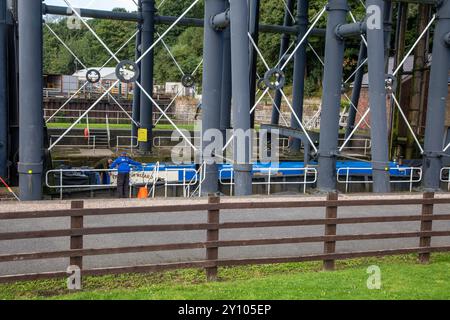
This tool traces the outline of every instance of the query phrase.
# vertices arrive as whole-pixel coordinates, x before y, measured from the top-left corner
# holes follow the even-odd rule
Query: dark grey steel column
[[[232,96],[231,73],[231,52],[230,31],[229,27],[223,31],[223,63],[222,82],[221,103],[220,128],[223,134],[224,142],[226,138],[226,131],[231,128],[231,104]]]
[[[212,17],[219,13],[223,12],[226,8],[224,0],[205,0],[204,46],[203,57],[204,58],[203,69],[203,75],[202,128],[203,138],[206,131],[212,129],[220,129],[220,117],[222,81],[223,61],[223,42],[222,31],[215,30],[210,22]],[[210,164],[206,166],[205,180],[202,185],[202,194],[206,195],[208,194],[215,193],[219,191],[217,164]],[[202,151],[210,141],[202,141]]]
[[[385,69],[385,38],[383,16],[382,16],[379,25],[375,26],[367,26],[368,55],[369,77],[369,102],[371,109],[371,121],[372,157],[373,179],[373,191],[376,193],[386,193],[390,191],[389,160],[389,148],[386,101],[386,89],[385,82],[386,78]],[[381,15],[384,13],[384,0],[366,0],[367,7],[374,6],[379,7]]]
[[[6,0],[0,0],[0,177],[7,178],[8,139],[8,110],[7,87],[7,56],[6,52],[7,48],[7,37],[6,14]]]
[[[349,115],[347,121],[347,126],[345,134],[345,139],[347,139],[350,135],[353,130],[355,125],[355,121],[357,113],[357,109],[359,104],[361,90],[365,69],[364,67],[360,67],[367,57],[367,46],[362,40],[361,43],[360,50],[358,60],[358,68],[361,68],[357,71],[353,85],[352,95],[351,99],[352,105],[349,110]]]
[[[393,16],[392,1],[390,0],[385,0],[384,3],[384,25],[385,57],[385,69],[386,73],[389,72],[389,65],[388,67],[390,55],[391,49],[391,45],[392,21]]]
[[[140,114],[141,96],[141,92],[140,87],[134,84],[133,94],[132,117],[135,122],[138,123],[140,122]],[[138,60],[141,54],[141,31],[142,27],[140,23],[137,23],[138,32],[136,36],[135,49],[135,59]],[[138,127],[132,122],[132,136],[137,138],[138,132]],[[142,13],[142,0],[138,0],[138,11]],[[140,74],[137,81],[141,84],[141,76]],[[139,61],[138,67],[141,68],[141,64]]]
[[[259,42],[259,32],[260,10],[260,0],[249,0],[249,17],[250,15],[249,24],[249,31],[254,41],[258,46]],[[257,65],[258,55],[255,48],[251,44],[250,46],[250,102],[250,106],[253,107],[256,102],[257,80]],[[255,128],[255,122],[256,110],[251,113],[251,128]]]
[[[440,175],[440,171],[442,167],[442,160],[443,140],[445,129],[446,99],[448,98],[448,72],[450,68],[450,0],[444,0],[438,8],[436,29],[434,35],[432,57],[433,55],[430,77],[430,85],[428,95],[428,109],[426,122],[424,164],[424,188],[431,190],[435,190],[439,189]]]
[[[322,113],[321,120],[319,159],[318,186],[318,190],[326,192],[336,190],[336,154],[338,145],[339,131],[339,117],[341,105],[341,91],[343,75],[344,52],[345,46],[344,41],[336,35],[335,31],[338,25],[345,23],[348,10],[347,0],[329,0],[327,8],[328,12],[327,30],[325,50],[325,62],[323,88]]]
[[[306,39],[304,42],[295,54],[293,88],[293,108],[300,120],[303,121],[304,94],[305,90],[306,55],[307,41]],[[305,36],[308,28],[308,14],[309,0],[297,0],[297,20],[299,31],[297,38],[297,44]],[[293,152],[299,151],[301,146],[301,140],[297,139],[293,139],[290,148]],[[291,117],[291,128],[300,128],[300,125],[293,114]]]
[[[19,37],[19,131],[20,139],[18,172],[19,174],[20,197],[22,201],[36,200],[42,200],[43,155],[43,107],[42,92],[43,88],[42,77],[42,46],[43,42],[42,23],[42,1],[18,0]]]
[[[280,117],[281,110],[282,94],[278,89],[275,94],[274,100],[274,104],[272,110],[271,124],[278,125]],[[283,34],[281,40],[279,58],[281,59],[289,48],[289,44],[290,36],[287,34]],[[292,25],[292,18],[289,12],[286,7],[285,11],[284,22],[284,26],[288,26]],[[287,0],[287,6],[292,13],[294,0]],[[282,61],[281,65],[284,63]]]
[[[250,125],[250,95],[249,72],[250,68],[249,53],[249,48],[250,42],[248,36],[248,15],[249,11],[247,1],[237,0],[230,0],[231,33],[232,71],[233,112],[233,118],[234,130],[242,130],[249,133]],[[238,144],[236,138],[234,141],[234,156],[236,160],[237,152],[242,153],[242,161],[234,161],[235,184],[235,192],[237,196],[246,196],[252,194],[252,183],[251,146],[251,139],[246,139],[245,144]]]
[[[139,146],[141,152],[145,154],[151,153],[152,149],[153,131],[153,105],[149,98],[142,91],[140,101],[140,119],[141,129],[148,129],[147,142],[141,142]],[[142,40],[141,51],[142,53],[146,52],[148,48],[150,48],[154,41],[155,27],[154,21],[155,15],[155,0],[142,0],[142,15],[143,19],[142,28]],[[153,97],[154,58],[154,49],[141,60],[141,85],[147,92],[147,93]]]

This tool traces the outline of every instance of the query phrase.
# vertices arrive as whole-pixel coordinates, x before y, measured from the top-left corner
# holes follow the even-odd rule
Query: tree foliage
[[[117,63],[103,46],[84,25],[79,31],[68,28],[66,19],[49,19],[47,23],[75,54],[87,68],[100,67],[104,65],[113,67]],[[194,28],[174,27],[163,40],[170,49],[184,73],[192,73],[202,60],[203,44],[203,28]],[[48,74],[72,74],[83,67],[64,47],[48,29],[44,27],[44,71]],[[137,27],[135,23],[119,21],[88,19],[87,23],[113,52],[118,51],[135,32]],[[181,72],[161,42],[155,48],[155,83],[178,82],[181,78]],[[321,85],[323,68],[312,49],[308,47],[307,52],[307,77],[306,90],[307,94],[312,94],[318,91]],[[281,38],[281,34],[260,33],[259,46],[269,66],[275,66],[279,60],[279,49]],[[268,0],[261,0],[261,24],[283,25],[284,15],[284,6],[282,1]],[[168,16],[180,16],[192,2],[192,0],[157,0],[158,14]],[[345,77],[348,77],[356,67],[360,41],[356,39],[347,41],[344,68]],[[116,55],[120,60],[125,59],[135,60],[135,40],[133,39]],[[415,29],[416,6],[411,5],[407,38],[410,42],[416,36]],[[323,61],[324,51],[324,38],[311,37],[309,42]],[[364,15],[364,8],[359,0],[349,0],[352,12],[357,19],[362,19]],[[186,17],[203,18],[204,6],[204,1],[200,1]],[[327,1],[310,1],[310,9],[309,16],[313,17],[322,9]],[[286,69],[288,84],[292,82],[293,62]],[[258,69],[258,74],[262,76],[266,70],[260,58]],[[326,16],[319,21],[317,28],[326,28]],[[168,25],[159,25],[156,30],[160,35],[167,29]],[[202,71],[200,67],[196,78],[200,83]],[[291,45],[296,39],[291,36],[290,41]],[[113,9],[118,12],[125,9]]]

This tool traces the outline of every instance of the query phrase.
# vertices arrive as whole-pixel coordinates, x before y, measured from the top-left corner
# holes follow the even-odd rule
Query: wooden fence
[[[450,214],[433,214],[433,206],[439,204],[450,204],[450,198],[435,198],[433,193],[424,193],[423,198],[407,199],[385,199],[339,200],[337,194],[331,192],[325,200],[304,200],[280,202],[243,202],[221,203],[219,197],[210,197],[208,203],[198,204],[120,208],[84,209],[83,201],[73,201],[71,210],[37,211],[17,213],[0,213],[0,224],[12,220],[68,217],[70,221],[70,229],[12,232],[0,233],[0,249],[3,241],[65,237],[70,237],[70,249],[61,251],[0,254],[0,263],[63,258],[70,258],[70,265],[75,265],[81,268],[83,276],[93,276],[110,274],[154,272],[165,270],[187,268],[204,268],[209,281],[216,279],[219,267],[259,264],[267,264],[312,261],[323,261],[325,270],[334,270],[335,260],[405,254],[418,254],[422,263],[428,262],[432,252],[450,252],[450,246],[431,246],[431,237],[443,237],[450,236],[450,231],[432,231],[432,221],[450,221]],[[91,269],[83,268],[83,257],[131,253],[158,252],[191,249],[205,249],[205,259],[201,261],[191,261],[171,263]],[[205,242],[175,243],[95,249],[83,247],[83,238],[95,235],[165,232],[206,231]],[[139,214],[171,213],[176,212],[184,215],[205,210],[207,218],[205,223],[101,227],[84,227],[84,217]],[[266,245],[304,244],[307,243],[324,243],[323,254],[283,257],[266,257],[246,259],[220,259],[219,248],[260,246]],[[320,219],[309,219],[239,222],[221,222],[221,216],[232,210],[259,209],[282,209],[285,208],[324,208],[325,217]],[[324,235],[286,238],[281,235],[277,238],[266,239],[220,240],[221,230],[284,227],[296,226],[325,226]],[[410,248],[336,253],[336,242],[358,240],[401,239],[402,238],[418,238],[418,246]],[[356,234],[336,235],[337,225],[384,223],[416,222],[420,224],[420,231],[387,233]],[[339,218],[338,208],[351,207],[378,206],[382,209],[400,205],[417,205],[421,211],[414,215],[384,215],[380,209],[380,215]],[[0,275],[0,282],[8,282],[52,278],[67,277],[67,272],[56,272],[13,275]]]

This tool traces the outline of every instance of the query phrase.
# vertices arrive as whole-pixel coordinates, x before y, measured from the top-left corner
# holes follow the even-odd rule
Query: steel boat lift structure
[[[69,0],[64,0],[67,6],[51,6],[35,0],[0,0],[0,176],[6,176],[8,164],[14,161],[15,146],[19,149],[17,163],[21,200],[42,200],[43,161],[46,150],[51,150],[59,141],[47,147],[44,142],[42,78],[43,68],[43,15],[75,16],[89,29],[118,65],[127,63],[141,71],[133,80],[136,84],[132,116],[134,137],[138,128],[147,130],[149,142],[139,144],[140,152],[147,153],[152,152],[153,110],[157,109],[166,115],[153,98],[154,49],[175,26],[204,27],[202,130],[214,129],[230,129],[230,114],[235,119],[232,130],[247,130],[253,127],[255,106],[261,101],[255,101],[258,79],[256,70],[257,60],[262,60],[268,70],[263,80],[266,85],[262,96],[275,89],[275,107],[284,99],[292,113],[291,128],[303,131],[303,143],[313,150],[318,160],[318,190],[325,191],[336,190],[336,162],[339,155],[339,115],[341,106],[344,54],[347,38],[361,39],[361,49],[355,81],[346,138],[350,139],[356,131],[355,118],[364,64],[367,60],[370,81],[369,92],[370,107],[371,121],[372,159],[374,193],[390,192],[388,124],[386,110],[386,98],[389,94],[397,101],[390,89],[397,75],[386,75],[385,68],[390,46],[393,2],[410,2],[433,5],[435,13],[429,26],[435,25],[433,44],[425,142],[422,147],[416,138],[423,155],[424,173],[423,186],[428,189],[438,189],[445,148],[442,144],[448,89],[448,73],[450,66],[450,0],[397,1],[365,0],[367,15],[363,21],[356,21],[350,11],[347,0],[329,0],[315,17],[308,17],[309,0],[282,0],[286,8],[284,25],[264,25],[259,22],[260,0],[204,0],[204,19],[187,18],[187,14],[201,1],[195,0],[179,17],[159,16],[153,0],[138,0],[136,13],[117,12],[75,8]],[[320,144],[316,146],[302,124],[307,47],[309,37],[325,37],[325,50]],[[136,61],[120,61],[116,56],[88,25],[85,18],[111,19],[136,22]],[[268,66],[258,47],[258,37],[260,32],[281,33],[280,62],[273,68]],[[247,144],[245,162],[234,164],[236,187],[236,195],[251,195],[252,189],[251,145]],[[202,189],[205,194],[219,191],[217,165],[208,165]],[[289,63],[294,63],[293,86],[293,98],[290,102],[283,90],[284,72]],[[168,26],[163,34],[158,34],[154,27],[160,24]],[[279,126],[278,113],[274,110],[271,126]],[[326,29],[316,28],[319,19],[326,19]],[[289,52],[289,37],[296,37],[294,49]],[[298,140],[291,147],[298,150],[302,142]],[[18,121],[12,130],[11,119]],[[184,74],[184,80],[190,80],[190,74]],[[79,120],[67,130],[66,134],[77,124]],[[108,96],[112,87],[101,97]],[[349,16],[353,22],[347,23]],[[269,81],[275,76],[277,81]]]

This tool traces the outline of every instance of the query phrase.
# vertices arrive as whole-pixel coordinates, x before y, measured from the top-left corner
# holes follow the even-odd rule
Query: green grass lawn
[[[251,266],[219,269],[219,282],[206,282],[203,270],[183,270],[170,272],[138,275],[126,275],[84,278],[84,288],[82,292],[70,293],[65,289],[65,280],[52,280],[0,285],[0,299],[151,299],[156,300],[165,299],[232,299],[266,299],[270,300],[287,299],[450,299],[450,254],[434,254],[429,265],[418,264],[416,256],[411,255],[376,259],[365,259],[351,260],[337,263],[337,272],[322,272],[320,262],[259,266]],[[381,290],[368,290],[366,283],[368,278],[367,267],[373,265],[381,267]]]

